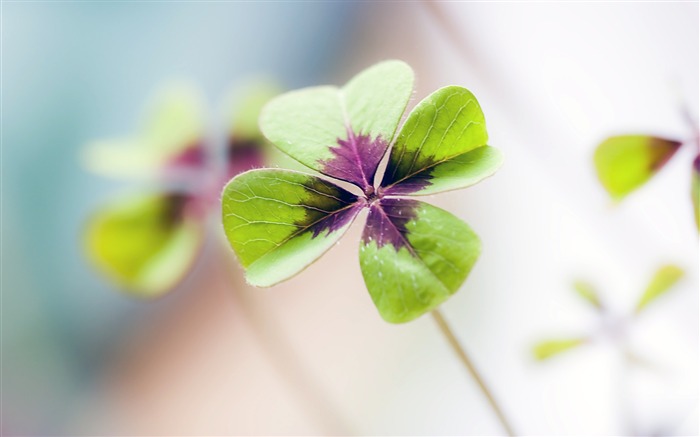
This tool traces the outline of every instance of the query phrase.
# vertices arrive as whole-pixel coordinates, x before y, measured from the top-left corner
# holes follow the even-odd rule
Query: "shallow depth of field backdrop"
[[[442,308],[521,434],[624,434],[631,423],[640,434],[694,435],[698,434],[698,243],[689,197],[691,149],[684,149],[655,179],[615,207],[596,179],[591,158],[596,144],[609,135],[632,132],[689,137],[679,110],[683,102],[698,114],[698,3],[692,3],[397,3],[382,4],[115,2],[4,2],[2,10],[2,432],[11,435],[396,434],[499,434],[498,424],[429,316],[403,326],[382,322],[363,284],[357,259],[359,224],[326,256],[297,277],[272,289],[252,290],[245,285],[241,270],[214,232],[193,274],[172,294],[153,302],[132,301],[89,267],[80,249],[82,222],[94,208],[130,185],[90,174],[80,165],[79,152],[92,139],[124,136],[136,130],[150,95],[167,80],[186,79],[203,88],[215,123],[217,106],[229,88],[259,75],[276,79],[287,89],[324,83],[340,84],[368,65],[388,57],[406,60],[417,72],[417,91],[409,107],[440,86],[454,84],[468,87],[479,99],[487,119],[491,143],[506,154],[506,164],[494,177],[473,188],[430,198],[472,225],[484,242],[483,254],[462,289]],[[657,266],[675,262],[687,272],[677,287],[646,313],[631,336],[636,349],[655,363],[652,370],[624,371],[612,346],[604,341],[541,364],[533,360],[530,347],[543,337],[574,335],[595,328],[595,316],[571,291],[572,280],[582,277],[596,284],[611,306],[622,311],[631,308]],[[247,306],[268,322],[271,336],[255,330]],[[263,338],[282,340],[279,349],[261,346]]]

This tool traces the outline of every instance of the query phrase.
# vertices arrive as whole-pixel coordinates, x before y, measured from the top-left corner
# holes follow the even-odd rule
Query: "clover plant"
[[[263,108],[260,118],[260,130],[278,148],[321,176],[280,169],[257,169],[237,175],[225,187],[222,198],[223,225],[229,241],[245,270],[247,281],[254,286],[272,286],[297,274],[335,244],[362,209],[368,210],[360,247],[360,266],[369,293],[381,316],[391,323],[408,322],[437,307],[460,288],[480,254],[481,243],[474,231],[459,218],[416,197],[470,186],[493,174],[503,162],[501,152],[488,145],[484,114],[472,92],[458,86],[448,86],[437,90],[414,107],[396,136],[397,128],[413,91],[414,74],[409,66],[399,61],[384,61],[358,74],[343,87],[319,86],[286,93],[273,99]],[[382,169],[382,158],[388,153],[386,168]]]
[[[695,158],[691,166],[691,187],[690,192],[694,210],[696,225],[700,231],[700,133],[697,126],[697,121],[690,115],[688,111],[684,111],[684,116],[694,137],[690,140],[685,142],[656,136],[638,134],[614,136],[606,139],[597,147],[594,156],[594,162],[599,180],[614,201],[620,201],[643,185],[662,169],[684,144],[697,148]]]
[[[252,285],[262,287],[272,286],[295,275],[312,263],[337,242],[362,210],[368,210],[360,247],[360,266],[368,291],[382,318],[391,323],[408,322],[430,311],[446,339],[477,384],[507,433],[514,434],[503,413],[449,326],[436,307],[457,291],[466,278],[480,254],[481,241],[467,224],[446,211],[416,199],[417,197],[470,186],[495,173],[502,163],[502,153],[488,145],[484,115],[474,95],[458,85],[441,88],[420,102],[408,115],[397,135],[397,128],[413,91],[414,71],[402,61],[380,62],[359,74],[342,87],[319,86],[286,93],[270,101],[262,110],[259,121],[261,132],[280,150],[321,176],[283,169],[258,169],[239,174],[228,183],[222,194],[222,221],[228,240],[246,271],[246,279]]]
[[[606,339],[613,344],[625,367],[629,368],[633,365],[650,367],[651,362],[629,347],[628,333],[635,323],[637,317],[648,309],[648,306],[673,289],[674,285],[683,277],[684,273],[682,269],[674,265],[664,265],[657,270],[646,288],[640,296],[634,308],[626,314],[620,314],[612,311],[600,296],[595,287],[586,281],[578,280],[573,285],[576,292],[582,298],[599,314],[599,328],[594,332],[577,336],[553,338],[536,343],[532,350],[535,359],[539,361],[545,361],[582,346],[594,344],[597,340]],[[628,434],[633,435],[639,435],[633,428],[633,424],[630,420]],[[622,406],[623,412],[630,412],[630,407]],[[625,387],[619,383],[617,387]],[[623,393],[625,388],[619,388]],[[625,399],[624,393],[620,398]]]
[[[578,295],[591,305],[599,313],[601,328],[598,335],[607,335],[616,340],[623,336],[630,323],[652,303],[671,290],[674,285],[683,277],[684,273],[682,269],[673,265],[665,265],[658,269],[637,302],[633,310],[627,315],[611,314],[608,307],[600,297],[594,286],[587,282],[579,280],[574,283],[574,288]],[[545,340],[535,345],[532,352],[538,360],[545,360],[575,347],[590,343],[596,336],[592,334],[574,337]]]
[[[242,171],[261,166],[265,159],[265,141],[257,128],[257,116],[263,103],[271,97],[275,87],[263,84],[251,87],[227,120],[230,125],[223,150],[217,150],[215,143],[205,137],[203,106],[197,90],[180,83],[168,85],[158,96],[145,125],[139,134],[127,139],[100,141],[90,144],[86,150],[85,158],[88,168],[103,175],[140,180],[136,191],[108,202],[96,211],[87,222],[84,239],[87,256],[98,269],[127,292],[137,297],[156,297],[170,290],[186,276],[200,253],[206,230],[205,221],[218,208],[217,195],[226,181]]]

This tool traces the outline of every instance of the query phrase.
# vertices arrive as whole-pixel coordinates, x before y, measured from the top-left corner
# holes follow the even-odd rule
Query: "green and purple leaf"
[[[386,195],[426,195],[470,186],[495,173],[502,163],[502,154],[496,149],[486,145],[488,137],[483,113],[478,102],[471,92],[462,87],[450,86],[436,91],[418,104],[409,115],[397,138],[396,142],[392,149],[382,183],[382,193]]]
[[[533,354],[536,359],[540,361],[546,360],[562,353],[569,351],[586,343],[588,339],[584,337],[579,338],[569,338],[555,339],[543,341],[537,344],[533,348]]]
[[[279,93],[279,87],[269,82],[256,82],[248,85],[231,98],[231,103],[228,139],[226,150],[226,181],[238,174],[251,169],[263,167],[269,150],[269,143],[259,130],[258,119],[263,106]]]
[[[246,271],[247,281],[252,285],[264,287],[273,285],[294,276],[322,255],[342,236],[364,204],[353,194],[321,178],[292,171],[276,169],[260,169],[242,173],[230,181],[224,190],[222,200],[223,223],[226,236]]]
[[[600,182],[614,200],[620,200],[644,184],[665,165],[681,146],[681,142],[657,137],[641,135],[624,135],[608,138],[597,147],[594,156],[594,162]]]
[[[371,191],[377,168],[395,132],[413,90],[413,70],[402,61],[385,61],[363,71],[341,88],[330,86],[313,87],[287,93],[276,98],[266,105],[261,114],[260,127],[265,136],[281,150],[306,166],[328,176],[355,184],[366,192]]]
[[[201,221],[191,213],[192,198],[182,193],[167,193],[169,194],[137,195],[115,201],[97,211],[88,222],[85,237],[85,244],[87,255],[100,271],[135,296],[149,298],[161,295],[176,286],[190,269],[200,251],[203,238]]]
[[[684,275],[684,271],[679,267],[672,265],[667,265],[658,269],[651,281],[642,295],[635,309],[635,313],[639,313],[647,307],[651,303],[655,301],[661,296],[667,293]]]
[[[481,245],[479,238],[465,223],[446,211],[416,200],[383,198],[371,205],[361,243],[360,256],[361,269],[370,295],[381,316],[387,321],[393,323],[402,323],[410,321],[437,307],[458,290],[468,275],[480,253]]]
[[[180,83],[173,83],[165,87],[155,98],[140,134],[125,139],[97,141],[86,148],[83,157],[87,168],[97,173],[114,177],[126,177],[149,178],[162,175],[164,171],[172,173],[190,172],[194,169],[198,169],[205,163],[205,152],[202,145],[204,131],[202,98],[196,89],[188,85]]]

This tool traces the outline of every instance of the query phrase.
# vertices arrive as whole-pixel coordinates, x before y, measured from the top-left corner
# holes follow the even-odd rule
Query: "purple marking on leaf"
[[[261,139],[246,139],[235,137],[230,137],[226,151],[226,158],[227,168],[225,178],[228,180],[242,172],[256,168],[260,168],[264,166],[264,156],[263,143]]]
[[[206,161],[206,154],[202,144],[196,143],[187,147],[168,161],[166,165],[167,170],[197,169],[202,168]]]
[[[185,214],[186,209],[192,198],[192,196],[186,193],[180,192],[171,192],[164,195],[164,199],[165,205],[163,211],[162,220],[163,226],[167,229],[173,228],[181,222]]]
[[[378,135],[374,140],[369,135],[357,134],[348,128],[348,138],[345,140],[338,138],[336,146],[330,148],[334,158],[321,161],[322,172],[330,176],[355,184],[367,193],[372,191],[374,178],[378,166],[388,146],[387,142]]]
[[[428,171],[426,174],[422,173],[414,176],[397,184],[384,189],[380,189],[382,195],[409,195],[420,191],[426,188],[432,184],[431,179],[433,178]]]
[[[408,231],[406,227],[407,223],[416,218],[419,205],[418,201],[407,199],[389,199],[385,198],[371,205],[363,235],[363,243],[367,245],[371,242],[375,242],[379,248],[390,243],[397,251],[405,246],[410,252],[414,252],[407,239]]]
[[[357,202],[357,201],[346,208],[336,211],[318,222],[311,227],[313,234],[312,238],[314,238],[326,231],[326,236],[338,230],[352,221],[359,212],[365,205],[364,202]]]
[[[682,143],[678,141],[671,140],[660,138],[652,138],[650,145],[652,155],[651,170],[657,170],[664,166],[680,147]]]

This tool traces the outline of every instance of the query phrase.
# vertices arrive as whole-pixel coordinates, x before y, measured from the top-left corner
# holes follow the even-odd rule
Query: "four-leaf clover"
[[[306,166],[331,179],[282,169],[261,169],[245,172],[232,179],[224,189],[222,200],[223,225],[229,241],[246,271],[247,282],[256,286],[272,286],[297,274],[333,246],[363,209],[369,209],[360,247],[360,266],[371,297],[384,320],[395,323],[407,322],[433,309],[457,291],[468,275],[480,253],[481,244],[478,237],[466,223],[444,210],[412,198],[470,186],[495,173],[502,163],[502,153],[488,145],[484,115],[474,95],[464,87],[450,86],[438,90],[419,103],[408,116],[395,139],[395,133],[412,93],[414,77],[412,69],[401,61],[384,61],[362,72],[343,87],[321,86],[290,92],[275,98],[264,107],[260,117],[260,130],[279,149]],[[383,173],[380,164],[388,149],[389,157]]]

